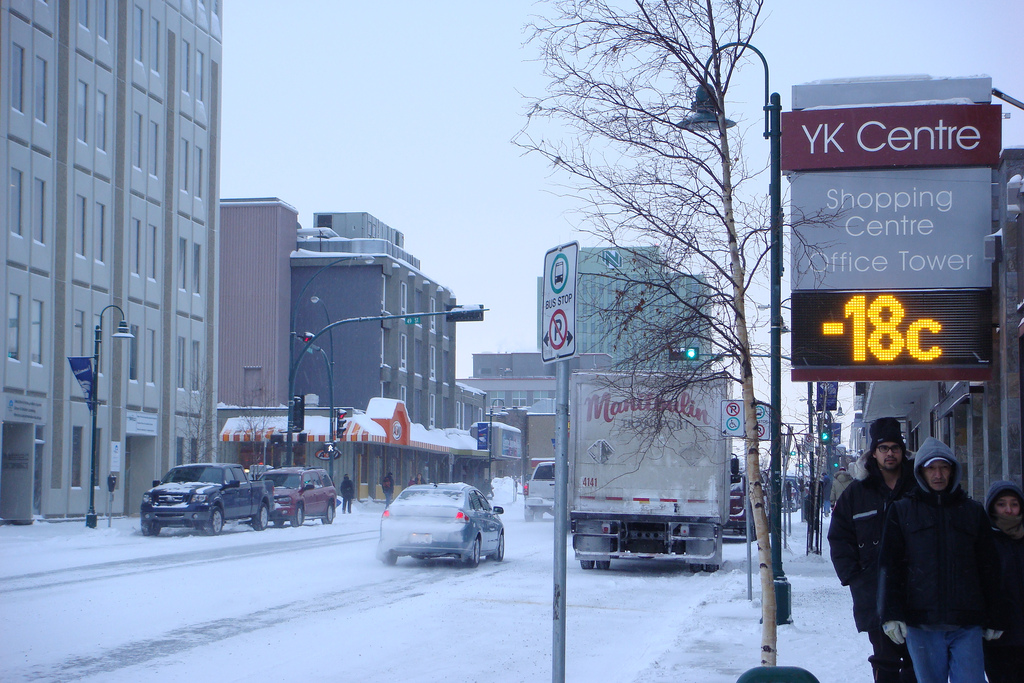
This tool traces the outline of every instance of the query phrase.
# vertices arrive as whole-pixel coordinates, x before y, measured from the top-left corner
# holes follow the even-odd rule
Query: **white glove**
[[[983,634],[983,638],[987,641],[994,640],[1000,638],[1003,633],[1003,631],[996,630],[992,629],[984,629]]]
[[[905,622],[899,621],[888,621],[883,624],[882,629],[886,636],[890,638],[895,644],[902,644],[905,642],[907,633],[907,626]]]

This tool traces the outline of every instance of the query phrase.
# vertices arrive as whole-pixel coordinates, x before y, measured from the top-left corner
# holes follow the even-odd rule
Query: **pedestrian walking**
[[[340,487],[340,494],[342,498],[342,514],[350,514],[352,511],[352,501],[355,495],[353,482],[350,478],[348,474],[344,474]]]
[[[1024,506],[1024,491],[1014,483],[1007,481],[999,481],[992,484],[986,497],[986,508],[991,522],[994,539],[1000,562],[1000,582],[999,594],[1006,613],[1005,629],[1001,637],[984,641],[985,671],[990,683],[1024,683],[1024,526],[1022,522],[1022,510]]]
[[[916,454],[914,472],[917,485],[907,496],[892,505],[885,521],[879,564],[880,617],[884,633],[896,644],[907,643],[917,678],[922,683],[945,683],[949,680],[967,683],[984,683],[983,639],[998,638],[1001,634],[998,557],[988,516],[983,505],[969,498],[960,486],[961,466],[948,446],[933,437],[927,438]]]
[[[392,474],[389,470],[381,481],[381,486],[385,499],[385,506],[387,507],[391,505],[394,488],[394,479]]]
[[[877,612],[878,584],[878,554],[885,517],[890,505],[903,497],[915,486],[912,462],[908,456],[899,421],[889,416],[874,421],[869,427],[870,445],[851,467],[851,479],[844,491],[837,499],[828,534],[832,562],[842,585],[850,587],[857,630],[868,634],[873,651],[868,659],[873,671],[873,680],[879,683],[914,683],[915,679],[912,663],[906,645],[895,643],[883,634]]]
[[[829,496],[832,510],[834,510],[837,500],[853,479],[845,467],[840,467],[834,479]]]

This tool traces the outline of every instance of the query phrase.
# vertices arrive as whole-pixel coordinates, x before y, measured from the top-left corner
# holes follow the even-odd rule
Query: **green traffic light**
[[[687,347],[684,352],[686,360],[693,361],[698,359],[699,355],[699,349],[696,347]]]

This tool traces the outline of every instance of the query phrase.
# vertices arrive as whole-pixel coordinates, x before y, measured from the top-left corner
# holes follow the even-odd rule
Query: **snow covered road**
[[[119,519],[94,531],[72,521],[0,529],[0,681],[266,680],[273,677],[317,681],[543,681],[551,679],[552,521],[524,522],[521,501],[504,501],[507,539],[506,559],[468,570],[445,561],[422,563],[405,557],[389,568],[374,559],[380,505],[366,504],[328,527],[313,521],[298,529],[270,529],[256,534],[243,525],[232,525],[218,538],[167,529],[157,538],[142,537],[136,520]],[[568,552],[566,680],[728,683],[758,663],[759,617],[756,576],[754,603],[746,599],[746,545],[727,544],[722,571],[698,575],[669,564],[614,562],[610,571],[583,571]],[[826,557],[804,556],[787,552],[784,565],[793,587],[794,624],[780,628],[780,663],[808,668],[824,683],[869,679],[867,638],[855,635],[848,592],[839,586]],[[802,536],[802,526],[794,524],[793,546]]]

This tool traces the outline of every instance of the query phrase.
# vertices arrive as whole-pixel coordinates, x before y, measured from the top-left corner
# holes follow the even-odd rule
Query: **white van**
[[[555,479],[554,460],[544,460],[537,464],[530,479],[524,486],[524,508],[526,521],[532,521],[538,517],[542,517],[545,512],[554,516]]]

